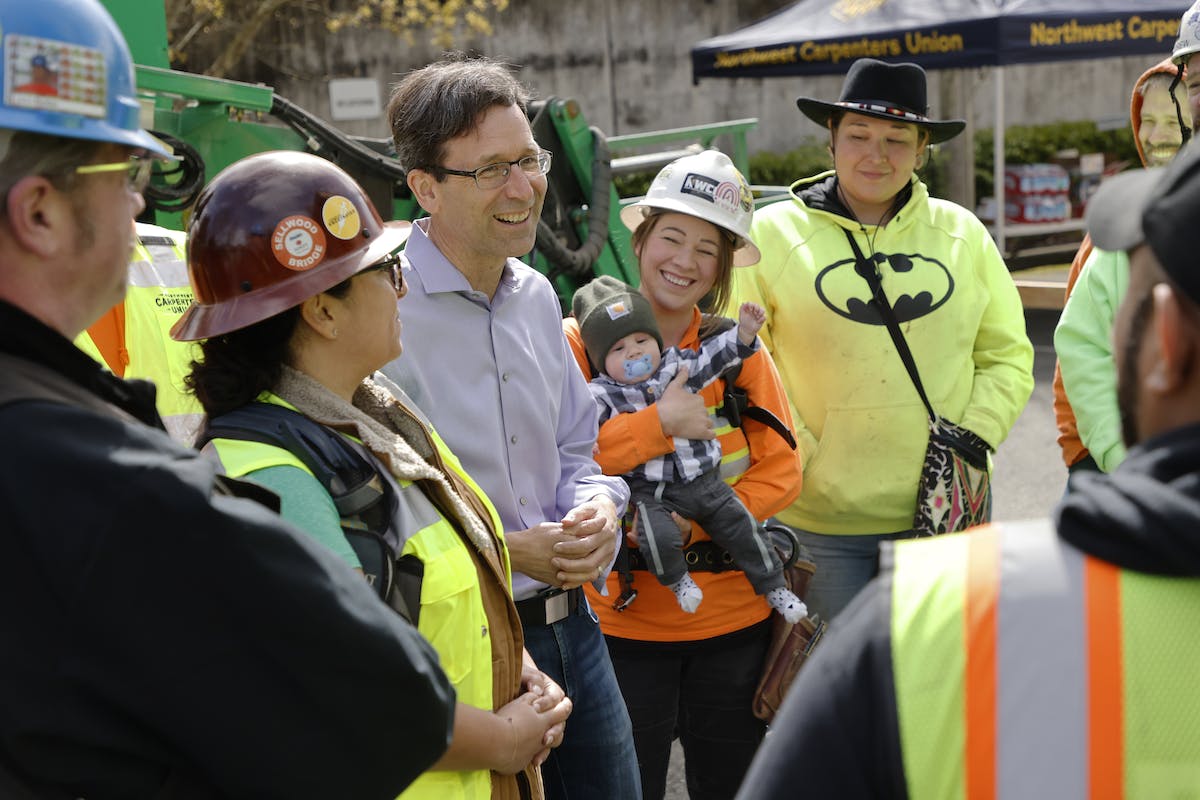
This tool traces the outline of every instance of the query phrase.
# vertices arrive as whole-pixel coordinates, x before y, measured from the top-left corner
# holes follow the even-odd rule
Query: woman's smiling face
[[[694,307],[712,287],[717,275],[722,235],[716,225],[686,214],[668,212],[659,215],[654,221],[654,227],[638,249],[641,282],[640,291],[650,302],[655,311],[678,311]]]

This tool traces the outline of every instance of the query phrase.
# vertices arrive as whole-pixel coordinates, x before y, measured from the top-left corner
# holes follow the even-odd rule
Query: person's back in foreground
[[[36,47],[88,61],[104,75],[104,99],[94,116],[80,115],[72,97],[25,102],[9,93],[0,107],[0,173],[5,204],[0,229],[0,434],[5,442],[0,477],[5,522],[0,531],[0,600],[6,609],[0,633],[0,797],[19,797],[22,784],[37,797],[136,798],[392,798],[444,751],[450,738],[454,697],[430,646],[375,597],[360,577],[258,503],[230,496],[210,464],[170,440],[155,409],[151,385],[114,378],[70,342],[123,295],[142,183],[161,146],[138,128],[132,64],[114,22],[94,0],[51,0],[33,7],[7,0],[0,5],[5,70],[18,59],[13,50]]]
[[[799,676],[738,798],[791,797],[797,784],[818,797],[1004,798],[1177,797],[1194,794],[1200,772],[1200,699],[1193,685],[1200,663],[1200,473],[1200,275],[1195,269],[1191,228],[1200,212],[1200,148],[1188,146],[1169,167],[1124,175],[1103,186],[1088,208],[1088,227],[1099,249],[1129,252],[1132,279],[1114,325],[1120,403],[1128,456],[1112,475],[1079,473],[1053,521],[994,526],[926,542],[905,542],[886,552],[886,571],[856,600]]]

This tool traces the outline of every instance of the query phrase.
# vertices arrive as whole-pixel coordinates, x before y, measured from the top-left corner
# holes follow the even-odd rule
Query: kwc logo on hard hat
[[[705,199],[722,209],[731,213],[736,212],[742,204],[742,188],[729,181],[717,182],[703,175],[692,173],[686,176],[680,189],[681,193],[688,194]]]

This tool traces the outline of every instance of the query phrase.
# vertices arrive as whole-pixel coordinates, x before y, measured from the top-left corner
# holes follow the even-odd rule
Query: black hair
[[[301,319],[300,305],[297,305],[271,317],[235,331],[205,340],[200,345],[201,357],[190,364],[191,370],[184,380],[185,388],[195,396],[210,419],[253,402],[261,393],[278,385],[284,365],[290,361],[293,338]],[[337,297],[344,297],[350,290],[351,277],[324,292]]]

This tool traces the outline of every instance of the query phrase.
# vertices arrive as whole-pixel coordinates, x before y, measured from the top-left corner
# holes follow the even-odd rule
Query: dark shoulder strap
[[[852,233],[848,229],[842,229],[854,253],[856,264],[855,270],[868,284],[872,292],[872,301],[885,324],[897,350],[923,403],[926,408],[930,419],[936,421],[938,418],[926,394],[914,359],[901,330],[893,309],[885,293],[875,264],[864,257]]]
[[[733,427],[741,427],[742,419],[751,419],[766,426],[781,436],[793,451],[797,448],[793,432],[770,410],[750,404],[748,396],[744,389],[736,385],[743,363],[739,361],[723,370],[720,376],[724,382],[725,388],[720,412]],[[724,333],[736,326],[736,322],[727,317],[703,314],[702,328],[710,326],[702,340]]]
[[[195,446],[200,448],[213,439],[232,439],[258,442],[286,449],[299,459],[330,494],[340,515],[344,517],[357,515],[380,500],[380,488],[371,485],[378,476],[376,468],[338,433],[293,410],[276,404],[254,402],[209,420]]]
[[[381,475],[374,464],[337,432],[300,413],[276,404],[255,402],[211,419],[195,444],[199,448],[214,439],[233,439],[258,442],[286,449],[301,461],[330,495],[343,522],[342,530],[359,559],[364,574],[378,595],[415,627],[419,622],[423,564],[413,555],[397,556],[384,534],[391,525],[395,501],[389,481]]]

